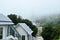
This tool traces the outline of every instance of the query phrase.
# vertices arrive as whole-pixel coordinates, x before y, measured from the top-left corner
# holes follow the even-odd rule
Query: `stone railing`
[[[11,36],[9,36],[4,39],[0,39],[1,40],[18,40],[18,38],[16,37],[14,37],[10,35]]]

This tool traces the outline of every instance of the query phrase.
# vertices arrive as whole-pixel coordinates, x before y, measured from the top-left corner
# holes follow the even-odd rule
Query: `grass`
[[[60,40],[60,36],[53,39],[54,40]]]

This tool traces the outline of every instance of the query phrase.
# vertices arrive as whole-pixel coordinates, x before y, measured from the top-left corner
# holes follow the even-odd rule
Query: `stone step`
[[[41,36],[37,37],[37,40],[43,40],[43,38],[44,37]]]

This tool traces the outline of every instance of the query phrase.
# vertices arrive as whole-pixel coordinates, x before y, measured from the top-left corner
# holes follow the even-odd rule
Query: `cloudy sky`
[[[56,14],[60,13],[60,0],[0,0],[0,13],[4,14],[5,15],[12,14],[12,13],[22,16],[24,18],[30,19],[36,16],[42,16],[47,15],[54,14],[58,13]]]

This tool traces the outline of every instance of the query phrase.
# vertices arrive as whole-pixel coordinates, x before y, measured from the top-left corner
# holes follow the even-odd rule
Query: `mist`
[[[7,15],[12,14],[16,14],[22,16],[22,18],[32,20],[32,21],[37,17],[42,17],[47,16],[53,14],[60,14],[60,0],[0,0],[0,13],[1,13],[7,16]]]

